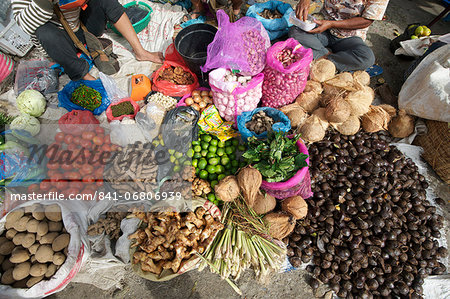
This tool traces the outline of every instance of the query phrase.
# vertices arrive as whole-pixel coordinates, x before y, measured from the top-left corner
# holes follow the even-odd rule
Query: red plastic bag
[[[154,72],[152,76],[152,90],[160,92],[165,95],[175,97],[182,97],[185,95],[190,93],[199,87],[199,83],[196,75],[192,72],[185,66],[169,61],[165,61],[161,68]],[[189,72],[194,78],[194,83],[190,85],[179,85],[172,83],[168,81],[158,80],[160,72],[172,66],[175,67],[181,67],[185,71]]]
[[[97,126],[101,123],[97,120],[92,112],[87,110],[73,110],[67,113],[60,118],[58,122],[61,131],[67,134],[77,135],[81,135],[85,131],[94,131]]]
[[[182,65],[186,67],[187,67],[182,57],[178,52],[175,47],[173,43],[166,49],[165,56],[165,60],[169,62],[174,62]]]
[[[109,106],[106,111],[106,115],[109,122],[114,121],[112,120],[117,120],[121,121],[122,119],[126,117],[130,118],[134,118],[139,110],[140,110],[140,108],[138,104],[130,98],[125,98]],[[132,114],[126,115],[122,115],[118,117],[115,117],[113,116],[111,107],[127,101],[130,102],[132,105],[134,109],[134,113]]]

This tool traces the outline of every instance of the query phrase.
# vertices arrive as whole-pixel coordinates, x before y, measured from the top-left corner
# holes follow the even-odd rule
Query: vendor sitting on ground
[[[308,32],[306,32],[293,25],[289,31],[289,36],[297,40],[304,46],[313,50],[314,59],[322,58],[327,58],[335,64],[338,71],[342,72],[347,71],[364,70],[373,65],[375,61],[375,57],[373,52],[364,42],[369,26],[376,20],[382,20],[383,16],[388,4],[388,0],[324,0],[324,5],[321,12],[324,16],[324,20],[316,20],[317,27]],[[309,12],[310,0],[299,0],[296,10],[297,17],[301,20],[306,21]]]
[[[12,7],[15,20],[24,31],[32,36],[32,41],[39,49],[43,48],[52,59],[63,67],[66,74],[73,80],[96,80],[93,76],[89,74],[89,65],[87,61],[77,56],[78,51],[74,43],[60,23],[53,10],[53,3],[59,3],[55,0],[12,0]],[[86,9],[83,10],[79,7],[62,11],[64,16],[80,41],[85,44],[85,39],[83,31],[80,27],[80,21],[84,24],[89,32],[96,36],[100,36],[104,33],[107,21],[113,23],[115,27],[126,39],[130,44],[134,52],[136,59],[140,61],[149,61],[157,63],[163,63],[163,53],[155,52],[148,52],[142,46],[122,5],[116,0],[90,0]]]
[[[191,0],[192,4],[192,8],[191,17],[193,19],[199,18],[198,17],[205,14],[205,8],[203,2],[208,2],[205,0]],[[238,20],[241,16],[241,7],[243,3],[243,0],[231,0],[232,4],[233,13],[234,19],[234,21]]]

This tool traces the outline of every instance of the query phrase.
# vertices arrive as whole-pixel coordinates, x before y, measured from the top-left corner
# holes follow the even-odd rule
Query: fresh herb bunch
[[[100,93],[94,89],[82,84],[77,88],[76,88],[72,94],[71,101],[71,102],[80,106],[84,108],[92,111],[99,107],[101,105],[102,97]]]
[[[267,139],[258,139],[255,137],[250,137],[248,140],[248,149],[243,155],[244,158],[259,171],[267,182],[280,182],[288,180],[295,175],[297,171],[307,165],[306,161],[307,155],[300,152],[296,144],[300,137],[299,133],[291,138],[289,138],[286,132],[279,132],[269,131]]]
[[[134,108],[130,101],[125,101],[113,106],[112,104],[111,109],[113,117],[118,117],[124,115],[132,115],[134,112]]]
[[[14,116],[10,116],[2,112],[0,112],[0,126],[5,126],[9,124],[13,121],[15,117]]]

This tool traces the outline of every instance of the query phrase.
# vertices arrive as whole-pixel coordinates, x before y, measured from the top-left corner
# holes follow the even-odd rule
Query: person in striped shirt
[[[77,56],[78,50],[73,42],[58,20],[53,10],[54,3],[58,3],[58,0],[12,0],[12,8],[14,17],[19,26],[28,34],[31,35],[33,43],[41,50],[44,50],[53,60],[61,65],[71,80],[96,80],[93,76],[89,74],[89,64],[83,59]],[[163,63],[163,55],[159,52],[148,52],[142,46],[122,5],[116,0],[89,0],[87,3],[87,8],[83,10],[79,7],[65,10],[61,9],[72,30],[81,42],[85,44],[85,39],[83,31],[80,27],[81,21],[91,33],[96,36],[100,36],[105,32],[107,20],[113,23],[115,27],[126,39],[130,44],[134,52],[136,59],[140,61],[150,61],[156,63]]]

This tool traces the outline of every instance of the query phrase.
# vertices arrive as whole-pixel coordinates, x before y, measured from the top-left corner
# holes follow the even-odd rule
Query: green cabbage
[[[40,129],[40,123],[38,119],[34,117],[27,114],[22,113],[22,114],[14,119],[11,123],[10,128],[14,130],[15,129],[19,130],[21,129],[27,131],[33,136],[37,135],[39,133]]]
[[[19,94],[16,100],[17,106],[20,111],[35,117],[41,116],[45,111],[46,104],[46,100],[44,96],[39,92],[35,90],[26,90]]]

